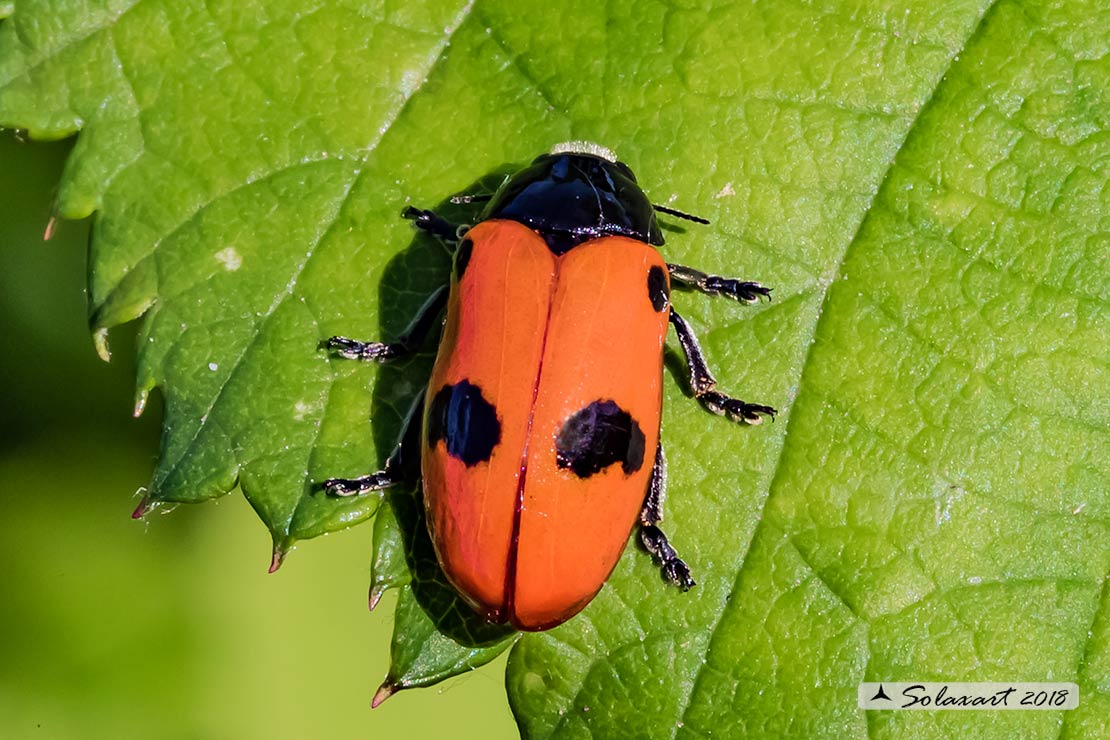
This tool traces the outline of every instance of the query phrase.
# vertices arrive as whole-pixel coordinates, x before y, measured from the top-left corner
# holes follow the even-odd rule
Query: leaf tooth
[[[95,349],[100,359],[105,362],[110,362],[111,357],[111,353],[108,341],[108,329],[102,327],[93,332],[93,340]]]
[[[379,584],[375,583],[369,590],[368,604],[368,608],[371,612],[375,609],[383,595],[388,590],[389,586],[385,584]]]
[[[154,507],[154,503],[151,498],[149,490],[139,489],[144,492],[140,501],[140,502],[131,514],[131,518],[137,520],[144,518],[146,514],[150,512]]]
[[[279,570],[283,563],[287,552],[288,551],[275,541],[273,546],[271,562],[268,569],[268,573],[272,574]]]
[[[141,387],[136,389],[133,412],[133,418],[139,418],[142,414],[149,398],[149,389]]]
[[[378,689],[373,698],[371,704],[371,709],[376,708],[381,705],[384,701],[394,694],[400,687],[393,683],[388,678]]]

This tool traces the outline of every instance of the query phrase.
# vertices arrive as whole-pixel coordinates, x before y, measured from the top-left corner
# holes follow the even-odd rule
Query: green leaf
[[[429,613],[431,606],[420,603],[411,585],[401,587],[396,614],[398,628],[394,630],[390,670],[374,698],[375,707],[398,690],[431,685],[486,664],[508,649],[518,636],[514,631],[487,625],[478,625],[485,634],[480,637],[452,634],[451,626],[476,622],[467,607],[456,600],[451,600],[450,611],[436,611]]]
[[[19,2],[0,30],[0,122],[46,138],[82,131],[59,192],[59,213],[76,218],[97,211],[90,257],[92,326],[98,330],[142,316],[139,395],[159,386],[166,397],[165,439],[150,502],[203,501],[239,486],[273,533],[276,549],[372,516],[379,499],[329,500],[315,490],[320,479],[379,468],[429,367],[427,354],[400,368],[365,367],[324,357],[315,345],[328,334],[392,338],[447,272],[446,254],[395,217],[403,204],[433,205],[568,138],[600,140],[633,166],[652,198],[712,219],[709,229],[681,224],[668,231],[668,259],[773,285],[775,302],[752,309],[683,293],[674,301],[700,333],[723,390],[784,410],[777,423],[750,430],[710,417],[668,383],[664,428],[671,475],[666,527],[700,583],[689,595],[666,588],[645,553],[631,547],[599,599],[568,625],[515,642],[508,679],[511,702],[526,737],[827,736],[1099,736],[1110,732],[1110,443],[1110,269],[1110,10],[1098,0],[980,0],[782,3],[411,3],[385,7],[327,2],[311,10],[258,2]],[[1082,702],[1074,712],[866,713],[854,708],[859,680],[1077,680]],[[443,582],[432,572],[421,577],[413,540],[404,561],[418,572],[401,599],[391,679],[422,683],[466,668],[477,639],[448,640],[447,601],[420,600],[419,587]],[[406,584],[397,533],[380,524],[374,586]]]
[[[509,696],[528,737],[812,737],[1101,736],[1110,724],[1107,697],[1108,447],[1110,334],[1106,229],[1110,222],[1109,16],[1105,6],[1001,2],[991,7],[946,8],[945,23],[929,22],[923,3],[873,16],[735,6],[697,39],[748,29],[741,50],[774,46],[774,102],[757,85],[765,58],[754,52],[698,81],[723,102],[698,100],[701,121],[732,120],[729,163],[717,181],[731,178],[739,232],[767,240],[764,251],[813,275],[802,285],[773,281],[785,298],[739,327],[710,333],[709,355],[731,371],[729,384],[775,403],[793,395],[789,420],[769,435],[687,426],[688,405],[673,392],[668,400],[675,538],[695,566],[714,566],[693,598],[664,592],[644,559],[629,559],[585,616],[548,634],[526,637],[510,659]],[[863,713],[853,707],[857,683],[866,680],[1078,680],[1084,705],[1074,713]],[[722,60],[694,42],[693,66]],[[869,60],[882,58],[883,77],[869,77]]]
[[[415,493],[395,489],[391,492],[390,503],[375,520],[375,554],[371,578],[371,605],[385,588],[400,587],[389,671],[373,701],[375,707],[398,690],[430,685],[481,666],[503,653],[519,635],[509,627],[487,623],[465,604],[449,584],[436,559],[435,551],[426,527],[422,502]]]
[[[392,505],[381,508],[374,518],[374,556],[371,563],[369,603],[371,610],[375,608],[384,593],[390,589],[408,585],[413,580],[406,556],[405,533]]]

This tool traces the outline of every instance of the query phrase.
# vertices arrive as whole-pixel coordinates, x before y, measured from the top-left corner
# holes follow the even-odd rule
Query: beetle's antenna
[[[465,195],[455,195],[450,198],[450,202],[453,204],[464,204],[488,202],[493,197],[492,194],[467,194]]]
[[[710,224],[709,220],[658,204],[653,204],[654,210],[663,213],[701,224]]]

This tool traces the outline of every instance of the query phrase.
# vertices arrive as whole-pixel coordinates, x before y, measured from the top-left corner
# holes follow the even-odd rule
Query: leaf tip
[[[369,591],[368,606],[369,611],[374,611],[381,599],[386,589],[385,587],[377,585],[373,585]]]
[[[284,561],[287,551],[277,544],[275,544],[273,548],[271,561],[268,569],[268,573],[272,574],[279,570]]]
[[[43,241],[46,242],[51,241],[56,230],[57,222],[57,218],[55,215],[51,215],[45,227],[43,234]]]
[[[372,700],[371,705],[372,709],[379,707],[383,702],[395,693],[399,687],[393,683],[388,679],[379,687]]]
[[[110,362],[111,357],[111,353],[108,342],[108,332],[107,328],[99,328],[93,332],[93,339],[95,350],[102,361],[106,362]]]
[[[139,418],[143,414],[149,397],[149,390],[141,388],[136,391],[136,393],[133,410],[133,418]]]
[[[140,502],[130,515],[133,520],[139,520],[144,518],[146,514],[150,512],[154,505],[148,492],[140,488],[142,495]]]

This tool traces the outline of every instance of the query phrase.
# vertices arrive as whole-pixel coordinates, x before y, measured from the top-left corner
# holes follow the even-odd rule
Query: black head
[[[653,206],[640,188],[632,171],[605,149],[596,145],[575,142],[555,148],[552,153],[538,156],[530,166],[514,174],[499,188],[482,214],[482,220],[497,218],[517,221],[537,230],[555,254],[561,254],[587,240],[607,235],[622,235],[659,246],[665,243],[656,223]]]

